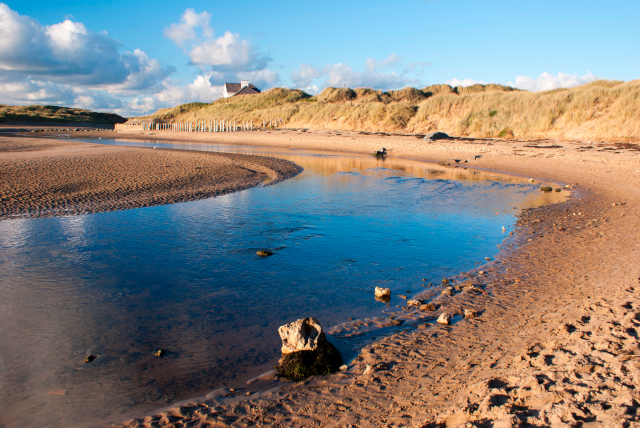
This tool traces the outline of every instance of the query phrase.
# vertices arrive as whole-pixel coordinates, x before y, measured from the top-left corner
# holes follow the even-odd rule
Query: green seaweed
[[[281,364],[273,367],[278,376],[295,381],[302,381],[311,376],[318,375],[327,375],[337,371],[343,362],[339,352],[332,344],[325,339],[319,343],[318,349],[311,351],[301,351],[283,355]]]

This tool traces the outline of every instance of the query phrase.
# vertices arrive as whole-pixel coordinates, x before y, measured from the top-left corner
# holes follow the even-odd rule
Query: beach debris
[[[154,352],[154,355],[161,358],[165,355],[166,351],[163,349],[161,349]]]
[[[414,306],[418,307],[422,305],[424,303],[422,300],[416,299],[411,299],[413,300],[408,300],[407,303],[408,306]]]
[[[267,257],[273,255],[273,252],[272,252],[268,250],[260,250],[255,253],[259,256],[263,257]]]
[[[447,313],[442,313],[438,318],[436,322],[440,324],[446,325],[450,325],[451,323],[451,315],[450,315]]]
[[[421,305],[419,309],[422,311],[430,311],[428,312],[436,311],[437,309],[437,305],[433,303],[429,303]]]
[[[290,380],[301,381],[313,375],[325,375],[337,371],[343,362],[339,352],[327,339],[318,320],[312,317],[300,319],[294,322],[280,327],[278,331],[282,341],[282,357],[274,368],[277,375]]]
[[[551,192],[554,190],[551,187],[547,186],[543,186],[539,189],[543,192]]]
[[[467,318],[475,318],[479,316],[480,314],[480,312],[469,309],[464,309],[464,317]]]
[[[442,139],[447,139],[452,138],[443,132],[431,132],[433,133],[426,134],[424,138],[425,141],[432,141]]]
[[[90,363],[96,359],[96,356],[92,355],[89,355],[84,359],[84,363]]]

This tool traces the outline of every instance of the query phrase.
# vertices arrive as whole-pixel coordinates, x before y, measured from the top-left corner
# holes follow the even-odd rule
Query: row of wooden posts
[[[142,130],[154,130],[159,131],[164,130],[180,132],[224,132],[251,131],[255,130],[253,121],[243,121],[239,125],[237,121],[223,120],[210,120],[206,121],[183,122],[177,123],[142,123]],[[285,121],[281,118],[267,121],[263,119],[262,129],[273,128],[281,125]]]

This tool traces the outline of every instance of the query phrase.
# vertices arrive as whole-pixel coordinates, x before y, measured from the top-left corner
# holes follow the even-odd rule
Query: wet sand
[[[594,142],[544,141],[456,140],[428,143],[411,136],[402,137],[322,132],[276,131],[214,135],[148,133],[125,137],[189,140],[368,153],[383,146],[397,156],[511,173],[571,186],[571,200],[522,213],[516,233],[505,242],[498,257],[475,270],[450,279],[454,295],[442,295],[443,286],[428,289],[421,297],[440,306],[432,313],[408,307],[398,319],[416,328],[388,337],[366,347],[345,372],[296,384],[282,382],[276,389],[266,390],[274,384],[257,382],[242,389],[217,391],[204,399],[112,426],[335,426],[368,427],[393,426],[639,426],[640,346],[637,335],[640,328],[640,153],[634,144],[623,146]],[[333,329],[356,332],[372,323],[364,319]],[[434,323],[442,311],[456,316],[454,325],[446,326]],[[479,312],[478,318],[461,318],[465,308]]]
[[[288,161],[272,158],[227,154],[202,153],[120,147],[36,138],[11,137],[7,136],[0,139],[0,219],[44,217],[101,212],[190,201],[216,196],[261,185],[271,184],[292,176],[301,171],[298,166]]]

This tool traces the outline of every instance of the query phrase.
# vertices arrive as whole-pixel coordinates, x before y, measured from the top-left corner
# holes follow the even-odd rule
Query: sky
[[[93,2],[23,0],[0,3],[0,103],[15,105],[42,104],[68,106],[115,113],[130,117],[189,102],[211,102],[222,96],[222,83],[249,80],[262,90],[277,87],[298,88],[315,95],[328,86],[367,87],[389,90],[443,83],[466,86],[476,83],[498,83],[533,91],[575,86],[598,79],[630,81],[639,78],[640,2],[636,0],[615,1],[511,0],[397,0],[390,2],[354,0],[310,2],[284,0],[260,1],[149,1],[97,0]]]

